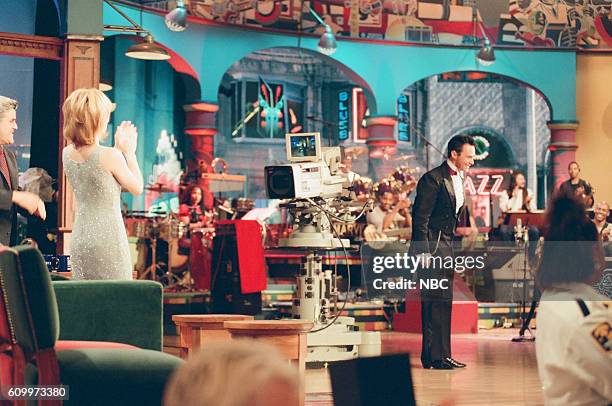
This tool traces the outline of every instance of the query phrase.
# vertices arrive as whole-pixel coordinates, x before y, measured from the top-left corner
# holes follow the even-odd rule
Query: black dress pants
[[[422,345],[421,360],[425,368],[434,361],[442,361],[451,356],[451,320],[453,292],[454,269],[447,269],[436,267],[427,269],[419,269],[419,278],[421,285],[420,293],[422,326]],[[453,255],[451,236],[441,239],[434,257],[446,258]],[[442,281],[445,288],[432,289],[431,284],[433,280]],[[423,287],[422,280],[430,280],[430,289]]]

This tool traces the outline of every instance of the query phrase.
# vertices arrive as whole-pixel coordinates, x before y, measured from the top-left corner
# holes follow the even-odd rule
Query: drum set
[[[187,225],[181,222],[175,213],[156,213],[152,215],[146,212],[131,211],[124,215],[124,221],[128,237],[136,241],[136,257],[132,260],[139,279],[151,279],[161,282],[167,289],[186,290],[193,290],[193,280],[188,268],[189,256],[180,253],[179,241],[186,236]],[[159,249],[163,240],[164,249],[167,245],[167,251],[166,255]]]

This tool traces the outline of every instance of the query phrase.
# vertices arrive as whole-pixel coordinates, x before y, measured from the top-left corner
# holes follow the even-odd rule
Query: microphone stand
[[[332,145],[332,137],[333,139],[332,127],[338,127],[337,123],[321,119],[314,116],[306,116],[306,119],[311,121],[316,122],[323,124],[326,128],[328,132],[328,146],[331,147]]]
[[[528,318],[526,314],[527,288],[527,282],[528,250],[529,244],[528,231],[528,227],[523,227],[519,219],[515,228],[515,234],[516,242],[523,245],[522,249],[524,257],[523,272],[523,287],[521,309],[521,329],[519,333],[519,336],[512,338],[512,342],[535,342],[535,337],[528,325],[531,317]],[[525,331],[529,331],[529,338],[524,335]]]
[[[432,143],[422,134],[420,129],[416,126],[410,123],[410,129],[412,133],[413,133],[420,139],[424,142],[426,146],[425,150],[426,158],[426,170],[430,170],[430,163],[429,146],[435,151],[439,153],[445,161],[447,159],[447,155]]]

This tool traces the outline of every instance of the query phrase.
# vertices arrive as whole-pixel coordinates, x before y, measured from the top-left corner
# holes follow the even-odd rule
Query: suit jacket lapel
[[[8,165],[11,184],[12,190],[18,190],[18,170],[15,155],[9,151],[5,148],[4,150]]]
[[[455,215],[456,207],[456,197],[455,193],[452,179],[449,170],[448,164],[444,161],[442,175],[444,179],[444,183],[447,191],[448,192],[452,210]]]

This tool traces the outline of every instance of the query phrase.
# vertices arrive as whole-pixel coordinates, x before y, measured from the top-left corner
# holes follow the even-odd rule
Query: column
[[[78,35],[68,34],[64,43],[64,52],[61,64],[61,89],[60,106],[71,92],[79,88],[97,88],[99,83],[100,49],[100,43],[104,37],[95,35]],[[58,168],[58,233],[57,250],[59,254],[70,254],[70,238],[73,222],[73,214],[74,198],[73,193],[66,181],[61,161],[62,151],[66,144],[63,135],[63,117],[60,116],[59,146],[58,157],[59,161]]]
[[[216,114],[219,108],[218,104],[210,102],[201,101],[197,101],[183,106],[186,116],[184,134],[191,137],[191,145],[192,159],[187,164],[187,173],[198,171],[206,173],[212,172],[211,163],[214,158],[214,137],[217,133],[216,122]],[[208,181],[200,179],[198,183],[204,192],[204,199],[206,207],[212,207],[212,193],[209,189],[208,185]]]
[[[370,172],[375,168],[381,173],[375,174],[371,173],[375,179],[381,178],[393,169],[393,162],[384,158],[386,158],[397,153],[397,143],[395,135],[395,126],[397,123],[397,116],[372,116],[366,119],[367,137],[366,143],[368,147],[370,160],[375,159],[381,159],[380,163],[376,165],[370,165]]]
[[[551,140],[548,149],[550,153],[552,172],[552,180],[553,190],[558,188],[561,183],[568,178],[567,168],[570,162],[575,161],[575,152],[577,148],[576,139],[576,130],[578,126],[578,122],[574,121],[551,121],[547,123],[548,127],[551,131]]]

